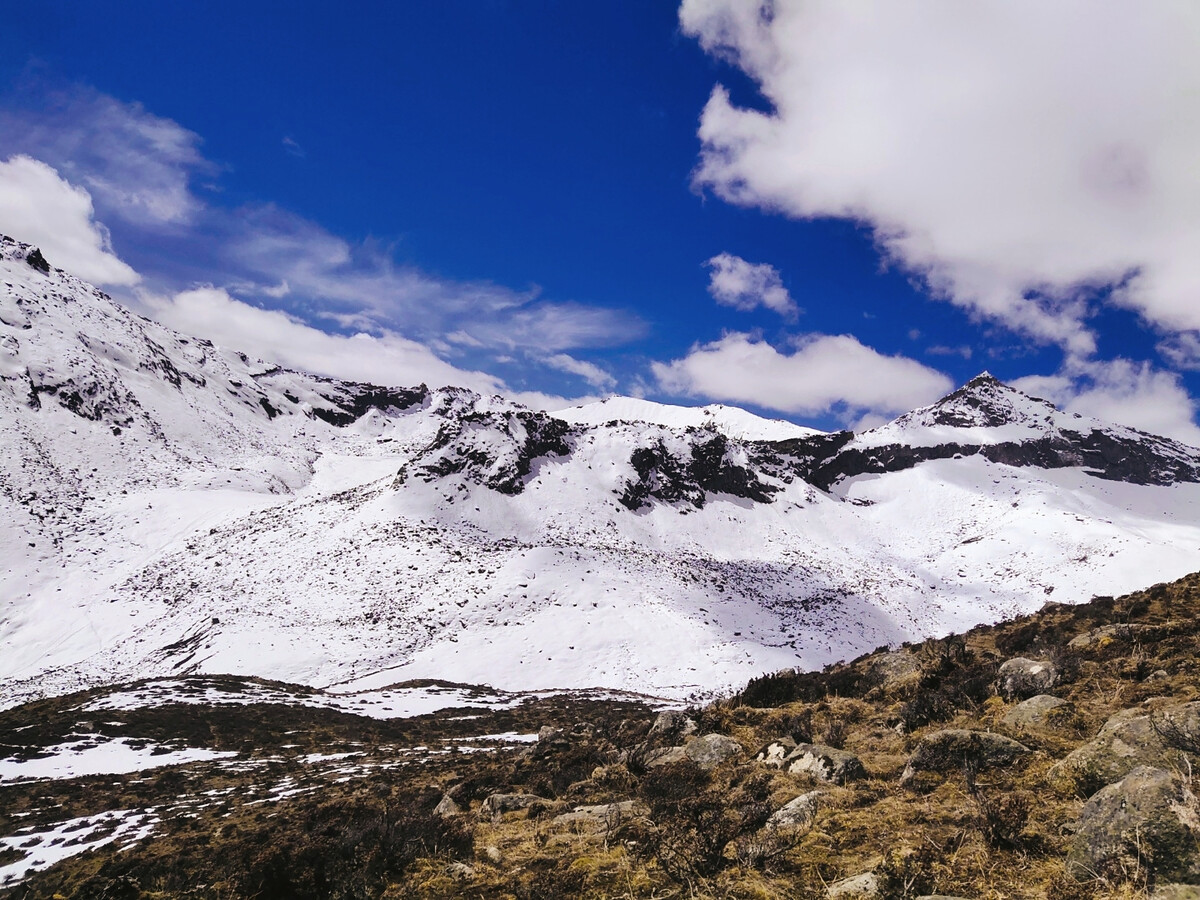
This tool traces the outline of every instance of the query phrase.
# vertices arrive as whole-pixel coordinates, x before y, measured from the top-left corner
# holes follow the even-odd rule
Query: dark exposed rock
[[[669,503],[684,501],[698,508],[704,506],[708,493],[722,493],[764,503],[770,501],[779,488],[762,481],[754,471],[731,461],[728,457],[729,441],[723,434],[714,433],[693,443],[688,458],[677,456],[660,441],[651,446],[634,449],[630,460],[636,474],[635,478],[627,482],[619,495],[620,502],[629,509],[636,510],[648,506],[651,499]]]
[[[39,248],[34,247],[30,250],[25,258],[28,265],[36,270],[46,274],[50,272],[50,266],[48,262],[44,257]]]
[[[395,484],[403,484],[412,474],[427,481],[459,473],[472,481],[500,493],[513,495],[522,493],[535,460],[550,455],[565,456],[572,452],[568,439],[574,430],[570,424],[545,414],[524,410],[495,412],[471,411],[449,415],[433,441],[417,455],[416,461],[398,473]]]
[[[842,479],[864,474],[880,474],[905,470],[927,461],[979,455],[992,462],[1013,466],[1047,468],[1082,467],[1095,477],[1139,484],[1165,484],[1200,481],[1200,452],[1171,440],[1134,431],[1090,429],[1086,431],[1060,427],[1043,431],[1041,437],[976,444],[950,441],[927,446],[889,445],[874,447],[846,446],[852,436],[827,435],[825,441],[807,439],[774,445],[791,453],[799,475],[825,491]],[[1042,426],[1059,414],[1052,404],[1023,395],[985,372],[932,406],[900,417],[896,422],[902,424],[909,420],[928,426],[996,428],[1016,422],[1034,422]]]
[[[371,410],[408,409],[424,402],[429,396],[429,389],[424,384],[412,389],[385,388],[367,384],[348,382],[336,382],[341,391],[331,390],[321,393],[322,397],[332,405],[332,409],[313,406],[313,415],[337,427],[343,427],[353,423]]]

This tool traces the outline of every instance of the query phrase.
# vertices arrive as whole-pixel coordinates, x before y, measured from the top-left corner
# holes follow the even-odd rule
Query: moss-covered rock
[[[1185,782],[1177,774],[1158,768],[1139,765],[1120,781],[1102,789],[1089,799],[1080,815],[1078,828],[1067,858],[1068,871],[1079,880],[1088,880],[1141,869],[1162,880],[1196,883],[1200,880],[1200,805]]]

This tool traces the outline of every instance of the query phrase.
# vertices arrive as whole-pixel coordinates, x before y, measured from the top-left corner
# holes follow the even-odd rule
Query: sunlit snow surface
[[[35,872],[42,871],[67,858],[113,842],[120,842],[121,846],[131,844],[151,834],[159,819],[153,810],[114,810],[95,815],[76,818],[57,823],[43,830],[25,829],[12,836],[0,838],[0,848],[20,851],[27,855],[15,862],[0,866],[0,887],[13,886]]]
[[[725,407],[688,410],[624,398],[567,411],[569,454],[534,457],[518,494],[502,493],[451,467],[435,478],[419,472],[448,425],[461,425],[461,445],[498,465],[514,449],[488,417],[516,407],[456,389],[434,389],[406,408],[373,409],[342,429],[312,416],[344,387],[246,359],[133,316],[67,275],[34,273],[8,246],[0,258],[0,705],[101,684],[203,673],[236,673],[326,688],[321,705],[388,717],[441,706],[443,690],[387,692],[395,684],[421,679],[494,686],[497,699],[534,690],[604,688],[678,699],[706,695],[784,666],[816,666],[875,648],[1032,611],[1048,600],[1077,602],[1169,580],[1200,568],[1200,485],[1143,486],[1099,479],[1078,468],[1019,468],[972,457],[924,462],[904,471],[841,480],[826,493],[797,478],[779,481],[770,504],[714,492],[702,507],[657,501],[633,512],[619,503],[637,450],[655,446],[686,459],[698,432],[728,435],[730,458],[745,464],[749,439],[801,439],[808,431]],[[1023,399],[1009,424],[946,426],[920,410],[853,440],[864,453],[887,445],[986,444],[1035,438],[1055,428],[1092,426]],[[95,420],[67,409],[75,391],[85,406],[104,400]]]
[[[214,751],[202,748],[171,748],[132,738],[107,738],[101,735],[80,735],[73,741],[44,748],[44,755],[28,759],[9,758],[0,760],[0,785],[28,781],[67,779],[99,774],[124,774],[148,769],[230,757],[237,754],[230,751]]]

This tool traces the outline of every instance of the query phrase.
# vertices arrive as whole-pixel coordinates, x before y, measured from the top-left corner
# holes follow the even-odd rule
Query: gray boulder
[[[883,896],[884,883],[875,873],[864,873],[834,883],[828,887],[826,897],[830,900],[872,900]]]
[[[623,820],[648,813],[647,807],[634,800],[627,800],[607,804],[579,806],[568,812],[555,817],[550,824],[558,826],[569,826],[585,830],[597,830],[615,825]]]
[[[1158,884],[1150,895],[1150,900],[1200,900],[1200,885],[1195,885],[1175,883]]]
[[[651,750],[646,753],[645,762],[646,767],[655,767],[669,765],[680,762],[688,758],[684,746],[676,746]]]
[[[1181,746],[1193,741],[1200,742],[1200,703],[1189,703],[1168,707],[1155,714],[1137,707],[1118,712],[1104,724],[1093,740],[1076,749],[1053,766],[1047,773],[1047,781],[1058,790],[1069,793],[1089,794],[1106,785],[1117,782],[1138,766],[1170,768],[1182,762]]]
[[[1019,703],[1005,714],[1002,721],[1005,726],[1015,729],[1054,727],[1066,721],[1074,711],[1073,705],[1066,701],[1050,695],[1040,694]]]
[[[795,798],[773,813],[766,822],[766,827],[774,829],[793,827],[804,827],[811,826],[816,816],[822,791],[810,791]]]
[[[901,783],[907,783],[921,772],[948,772],[960,770],[968,763],[980,771],[1007,765],[1031,752],[1028,747],[1010,738],[998,734],[964,729],[946,729],[929,734],[922,738],[915,748],[901,777]]]
[[[1002,664],[998,672],[997,691],[1000,696],[1007,701],[1024,699],[1045,693],[1059,681],[1060,674],[1057,668],[1050,662],[1018,657],[1009,660]]]
[[[684,750],[685,755],[701,769],[707,771],[715,768],[728,760],[735,758],[743,754],[742,746],[733,739],[724,735],[713,733],[696,738],[685,745]]]
[[[682,710],[668,710],[659,714],[650,728],[650,734],[672,733],[682,737],[692,734],[696,729],[696,722]]]
[[[536,805],[554,806],[553,801],[536,795],[524,793],[494,793],[484,800],[479,812],[480,818],[497,821],[506,813],[524,810]]]
[[[1069,648],[1079,651],[1094,651],[1099,650],[1117,641],[1128,642],[1141,638],[1151,637],[1160,630],[1157,626],[1142,624],[1113,624],[1098,627],[1074,638],[1068,644]]]
[[[1080,815],[1078,826],[1067,860],[1068,871],[1078,880],[1090,880],[1122,868],[1143,867],[1152,872],[1156,880],[1192,883],[1200,881],[1200,805],[1188,787],[1178,776],[1159,768],[1139,766],[1127,774],[1121,781],[1103,788],[1088,800]]]
[[[767,764],[780,769],[784,759],[796,749],[796,741],[789,737],[784,737],[770,742],[757,752],[753,757],[753,761]]]
[[[913,687],[919,682],[922,672],[921,660],[907,648],[876,655],[869,662],[868,673],[879,681],[883,694],[890,696],[905,692]]]
[[[860,759],[852,753],[820,744],[801,743],[782,761],[781,768],[790,773],[797,774],[807,774],[821,781],[838,785],[866,777],[866,772]]]
[[[434,814],[443,818],[448,818],[460,813],[461,809],[449,794],[445,794],[441,800],[434,809]]]

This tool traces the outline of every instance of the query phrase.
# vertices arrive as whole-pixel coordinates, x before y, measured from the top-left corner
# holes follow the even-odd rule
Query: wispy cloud
[[[287,209],[263,202],[227,207],[213,184],[222,167],[202,156],[200,136],[173,121],[83,86],[42,91],[36,102],[0,104],[0,153],[27,153],[9,175],[50,194],[44,220],[13,214],[13,236],[25,240],[61,232],[59,244],[44,240],[64,267],[106,284],[132,284],[139,275],[115,255],[103,222],[110,222],[130,247],[156,249],[136,262],[148,288],[131,298],[157,296],[156,312],[169,314],[162,298],[183,297],[186,310],[174,319],[204,334],[205,308],[225,342],[247,349],[260,338],[250,331],[240,340],[231,325],[250,329],[264,321],[227,302],[252,301],[283,317],[272,332],[294,336],[315,353],[316,336],[280,326],[281,320],[339,337],[360,336],[349,347],[362,351],[368,338],[382,343],[366,355],[404,360],[403,371],[414,372],[417,364],[429,366],[429,381],[439,381],[437,362],[454,357],[453,371],[478,374],[503,355],[516,358],[527,371],[571,372],[595,384],[609,384],[610,375],[579,360],[573,372],[564,365],[567,352],[619,345],[645,334],[647,324],[633,312],[544,297],[536,286],[515,288],[484,281],[459,281],[395,262],[393,247],[375,240],[350,241]],[[0,198],[0,222],[4,204],[28,203],[28,189]],[[355,353],[329,353],[328,357],[352,372]],[[199,283],[215,284],[218,293],[188,294],[185,289]],[[284,150],[304,152],[296,141],[287,137]],[[281,362],[284,345],[275,341],[273,351]],[[69,219],[70,231],[58,226]]]
[[[24,105],[7,104],[0,108],[0,153],[23,153],[47,163],[73,184],[87,188],[106,219],[117,217],[146,227],[190,222],[205,204],[192,192],[191,183],[196,176],[215,176],[221,168],[202,156],[200,136],[173,121],[151,114],[140,103],[124,103],[85,86],[43,90],[29,84]]]
[[[282,145],[286,153],[297,158],[304,158],[306,155],[306,151],[295,139],[290,136],[284,136],[282,140]]]
[[[705,264],[710,273],[709,293],[719,303],[741,311],[751,311],[760,306],[767,308],[788,319],[794,320],[801,311],[784,286],[779,271],[770,265],[750,263],[738,256],[728,253],[721,253],[709,259]]]
[[[545,357],[540,360],[543,364],[561,371],[578,376],[594,387],[600,390],[611,390],[616,387],[617,382],[613,375],[596,364],[583,360],[577,359],[567,354],[560,353]]]

